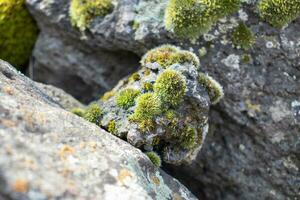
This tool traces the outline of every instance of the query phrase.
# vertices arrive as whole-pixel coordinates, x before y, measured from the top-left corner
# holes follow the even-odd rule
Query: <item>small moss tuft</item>
[[[89,106],[85,112],[83,118],[92,123],[94,123],[98,125],[98,122],[100,117],[102,113],[101,109],[100,109],[99,105],[98,105],[95,103]]]
[[[169,45],[163,45],[161,46],[153,49],[149,51],[145,54],[141,60],[141,62],[142,66],[146,66],[147,63],[157,63],[164,68],[166,68],[176,63],[181,64],[186,63],[190,63],[194,65],[195,67],[199,67],[200,66],[200,62],[198,57],[193,53],[188,51],[182,50],[181,50],[175,46]]]
[[[104,16],[110,12],[112,11],[113,5],[111,0],[72,0],[70,6],[69,13],[71,20],[72,25],[77,27],[82,31],[84,31],[89,24],[93,19],[94,18],[98,16]]]
[[[142,86],[143,90],[147,91],[145,92],[149,92],[153,91],[153,84],[152,84],[148,82],[144,82]]]
[[[244,24],[246,23],[241,22],[235,29],[232,35],[232,40],[234,45],[237,46],[238,46],[246,50],[252,47],[252,46],[255,42],[255,37],[251,30]]]
[[[100,99],[103,101],[107,101],[112,97],[114,96],[115,92],[113,91],[109,91],[105,93],[104,94]]]
[[[275,27],[281,28],[282,27],[289,24],[291,22],[297,18],[300,14],[300,1],[298,0],[260,0],[258,3],[258,10],[261,18],[269,23]]]
[[[161,103],[158,97],[153,93],[145,93],[138,97],[137,101],[137,105],[131,119],[138,122],[141,122],[145,120],[152,120],[153,118],[161,113]]]
[[[133,88],[128,88],[120,91],[116,96],[116,102],[118,106],[124,108],[122,109],[127,109],[135,105],[135,101],[136,97],[140,94],[140,90],[132,89]]]
[[[0,0],[0,58],[12,64],[18,69],[25,67],[30,57],[36,40],[38,35],[38,29],[33,19],[30,15],[25,5],[25,0]]]
[[[117,133],[116,122],[115,120],[111,120],[112,121],[109,121],[107,130],[109,130],[107,131],[113,134],[116,134]]]
[[[173,70],[166,70],[160,74],[157,79],[154,85],[154,91],[157,95],[163,104],[164,104],[176,107],[183,99],[184,96],[186,92],[186,83],[185,79],[182,75],[177,72]]]
[[[141,78],[139,74],[138,73],[134,73],[129,77],[129,81],[139,81]]]
[[[159,155],[157,153],[153,152],[147,152],[146,154],[151,161],[155,166],[159,168],[160,166],[161,168],[161,159]]]
[[[196,39],[201,35],[209,31],[214,23],[219,19],[234,12],[238,10],[240,6],[240,0],[204,0],[200,1],[196,0],[169,0],[165,13],[165,21],[164,19],[166,29],[174,32],[178,37],[192,39]]]
[[[186,149],[193,149],[197,144],[197,132],[194,128],[187,126],[183,131],[181,134],[180,139],[181,142],[180,145],[181,146]]]
[[[85,111],[83,109],[79,108],[75,108],[71,110],[72,113],[80,117],[84,117]]]
[[[209,96],[212,103],[212,104],[216,104],[217,103],[223,98],[224,94],[222,86],[215,80],[211,77],[205,74],[201,73],[199,75],[199,83],[204,87],[207,89],[208,93]]]

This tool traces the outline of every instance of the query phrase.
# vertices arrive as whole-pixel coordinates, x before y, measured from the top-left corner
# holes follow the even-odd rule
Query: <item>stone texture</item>
[[[98,127],[63,109],[36,84],[12,68],[8,63],[0,61],[0,172],[0,199],[16,199],[20,200],[35,199],[101,199],[105,200],[122,199],[196,199],[187,189],[176,180],[154,166],[142,152],[108,133]]]
[[[207,142],[197,160],[192,165],[168,168],[175,175],[183,180],[200,197],[207,199],[299,199],[300,137],[300,47],[300,19],[298,18],[287,27],[281,30],[272,27],[260,20],[257,14],[255,6],[256,1],[244,1],[242,9],[238,13],[219,21],[215,27],[207,34],[195,41],[180,40],[163,28],[163,16],[166,0],[126,0],[118,2],[113,12],[103,19],[99,18],[95,19],[86,33],[86,38],[80,43],[91,48],[103,48],[113,50],[123,49],[141,55],[150,49],[160,44],[169,43],[176,44],[196,52],[205,47],[206,55],[201,57],[201,70],[209,73],[224,86],[226,96],[211,112],[211,127]],[[68,0],[55,1],[43,0],[27,0],[28,5],[43,31],[60,34],[62,38],[80,38],[80,32],[70,26],[68,15]],[[257,37],[255,45],[247,51],[232,46],[231,37],[232,29],[237,26],[239,21],[245,21]],[[245,63],[245,55],[249,55],[250,60]]]

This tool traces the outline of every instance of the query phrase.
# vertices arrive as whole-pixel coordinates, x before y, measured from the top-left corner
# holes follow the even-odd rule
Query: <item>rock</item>
[[[154,166],[142,152],[94,125],[61,108],[59,104],[40,89],[40,85],[35,83],[13,69],[8,63],[0,61],[0,147],[0,199],[105,199],[176,199],[196,199],[187,189],[176,180]]]
[[[299,168],[300,158],[299,154],[300,122],[300,78],[300,54],[299,37],[300,21],[299,17],[284,28],[275,28],[260,19],[257,10],[256,1],[243,1],[241,10],[218,21],[211,31],[196,40],[191,41],[178,38],[172,33],[164,29],[163,18],[167,0],[146,1],[127,0],[119,1],[112,13],[103,18],[96,18],[87,29],[85,40],[81,40],[81,45],[87,45],[91,49],[102,48],[112,50],[126,50],[141,56],[148,50],[161,44],[171,43],[180,46],[184,49],[192,50],[201,56],[201,71],[209,73],[222,84],[226,95],[219,105],[215,106],[210,113],[210,132],[203,148],[197,159],[193,164],[176,167],[173,166],[167,169],[183,181],[200,197],[207,199],[244,199],[248,200],[257,199],[299,199]],[[81,33],[70,25],[68,15],[68,1],[27,0],[27,4],[44,32],[61,35],[62,38],[81,38]],[[255,36],[256,40],[251,48],[245,50],[232,44],[232,33],[240,22],[244,22]],[[53,65],[54,60],[49,65]]]
[[[141,61],[142,69],[132,74],[129,78],[122,81],[111,91],[106,94],[111,94],[107,99],[105,95],[100,103],[102,114],[99,120],[101,126],[113,134],[121,138],[125,138],[131,144],[145,151],[156,151],[161,155],[164,162],[176,165],[182,164],[183,162],[190,163],[195,159],[203,144],[208,131],[208,112],[211,104],[216,103],[222,98],[223,94],[222,88],[217,82],[198,72],[199,65],[199,61],[198,57],[190,52],[181,50],[174,46],[168,45],[164,45],[148,52]]]

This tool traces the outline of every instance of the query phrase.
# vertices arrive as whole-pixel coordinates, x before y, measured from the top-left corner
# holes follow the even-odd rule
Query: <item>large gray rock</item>
[[[81,40],[81,44],[94,48],[103,48],[113,50],[123,49],[141,55],[153,47],[163,43],[172,43],[197,52],[201,49],[201,54],[206,51],[206,55],[201,58],[202,71],[208,72],[223,85],[226,95],[224,99],[211,113],[211,127],[207,142],[197,160],[191,165],[168,169],[181,178],[194,191],[200,196],[209,199],[299,199],[300,178],[299,174],[300,164],[300,98],[300,31],[300,22],[299,18],[283,29],[277,29],[261,21],[256,12],[255,1],[243,1],[243,7],[240,12],[219,21],[215,27],[207,34],[195,41],[180,40],[163,28],[163,15],[167,0],[125,0],[119,1],[113,12],[103,19],[99,18],[95,19],[88,29],[85,39]],[[61,35],[62,38],[81,38],[80,32],[71,26],[68,16],[68,0],[55,1],[41,0],[27,0],[28,5],[43,31]],[[257,37],[256,42],[252,48],[246,51],[232,46],[231,35],[233,28],[237,26],[239,21],[245,21]]]
[[[51,97],[46,95],[36,84],[15,70],[7,63],[0,61],[0,168],[0,199],[34,199],[38,200],[45,199],[95,199],[112,200],[123,199],[196,199],[187,189],[176,180],[154,166],[142,152],[94,125],[61,108]]]

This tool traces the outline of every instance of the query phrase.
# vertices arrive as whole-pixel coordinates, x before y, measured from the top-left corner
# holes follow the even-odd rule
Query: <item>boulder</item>
[[[65,110],[50,96],[45,93],[45,86],[42,90],[40,85],[32,81],[12,68],[8,63],[0,60],[0,147],[0,199],[101,199],[105,200],[118,199],[196,199],[183,185],[152,164],[148,158],[139,150],[112,135],[95,125]]]

